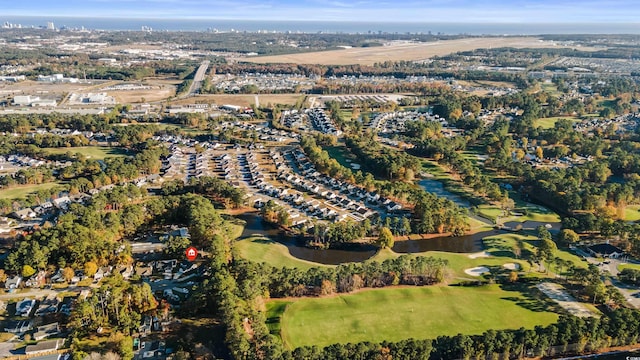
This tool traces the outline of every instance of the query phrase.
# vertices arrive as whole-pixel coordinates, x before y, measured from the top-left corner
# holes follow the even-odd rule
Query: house
[[[590,253],[595,257],[616,258],[620,257],[620,256],[624,255],[624,251],[621,249],[608,243],[601,244],[593,245],[587,248]]]
[[[22,316],[26,317],[29,316],[35,305],[36,301],[32,299],[25,298],[25,299],[21,301],[16,304],[16,316]]]
[[[69,196],[63,196],[59,198],[53,200],[54,205],[58,208],[61,209],[67,209],[68,205],[72,202]]]
[[[103,277],[108,276],[111,272],[111,268],[109,267],[100,267],[96,272],[94,275],[94,281],[98,281],[102,279]]]
[[[17,219],[25,221],[31,219],[35,218],[37,214],[36,215],[35,211],[30,208],[26,208],[17,211],[12,214]]]
[[[28,321],[22,320],[18,320],[20,321],[12,321],[8,322],[4,329],[5,331],[6,332],[14,334],[23,334],[29,331],[33,328],[33,322],[29,320]]]
[[[37,341],[41,340],[45,338],[57,335],[60,333],[59,322],[55,322],[53,323],[37,327],[37,331],[33,334],[33,339]]]
[[[153,267],[151,266],[139,266],[135,268],[136,275],[137,275],[141,277],[150,277],[153,273]]]
[[[5,281],[5,288],[10,290],[13,289],[17,289],[20,284],[22,281],[22,277],[21,277],[17,275],[15,277],[9,278]]]
[[[46,355],[34,357],[31,357],[30,360],[54,360],[67,359],[66,355],[60,354],[52,354],[50,355]]]
[[[24,283],[28,287],[37,287],[45,284],[46,282],[46,272],[44,271],[40,271],[34,276],[33,276]]]
[[[30,345],[25,348],[25,354],[30,355],[35,354],[39,354],[48,352],[52,352],[59,349],[63,344],[65,340],[60,339],[56,340],[52,340],[44,341],[38,343],[34,345]]]

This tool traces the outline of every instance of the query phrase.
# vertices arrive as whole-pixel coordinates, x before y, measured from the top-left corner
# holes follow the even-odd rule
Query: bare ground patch
[[[363,48],[355,48],[295,54],[246,58],[242,61],[257,63],[287,63],[333,65],[345,65],[352,64],[371,65],[377,62],[385,61],[416,60],[426,59],[436,56],[441,56],[456,52],[472,50],[482,48],[510,47],[519,48],[554,48],[563,46],[551,41],[543,41],[534,37],[490,37],[486,38],[471,38],[421,43],[397,43],[386,46]],[[593,49],[580,46],[580,50],[588,51]]]

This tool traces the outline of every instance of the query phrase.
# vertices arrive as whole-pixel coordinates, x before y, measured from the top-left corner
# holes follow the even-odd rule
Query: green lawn
[[[101,160],[107,157],[117,157],[126,156],[126,152],[122,149],[114,147],[90,146],[84,147],[73,147],[51,148],[43,148],[42,150],[54,155],[70,153],[73,154],[80,153],[92,159],[96,159]]]
[[[622,271],[623,269],[627,269],[640,270],[640,264],[636,264],[624,263],[626,264],[622,264],[618,265],[618,271]]]
[[[305,270],[313,267],[328,266],[295,258],[289,252],[286,246],[277,242],[261,237],[253,237],[236,241],[234,246],[239,252],[240,256],[246,259],[260,263],[264,262],[275,267],[287,267]]]
[[[500,216],[500,222],[503,223],[512,221],[521,222],[529,221],[546,222],[560,222],[561,218],[554,212],[544,207],[523,201],[518,194],[514,192],[508,193],[515,203],[515,208],[511,211],[514,213],[520,213],[524,215],[520,216],[516,216],[502,217],[503,211],[498,205],[490,204],[478,205],[478,214],[481,216],[495,221],[498,216]]]
[[[556,97],[560,95],[560,93],[556,85],[552,83],[546,83],[542,84],[542,90]]]
[[[556,122],[561,119],[563,119],[570,120],[574,122],[578,122],[579,120],[573,117],[550,117],[548,118],[541,118],[534,121],[534,126],[537,127],[541,127],[544,129],[549,129],[554,127]]]
[[[343,166],[347,168],[351,169],[351,162],[356,162],[356,158],[343,146],[328,146],[323,148],[328,153],[330,157],[334,159]]]
[[[355,294],[324,298],[309,298],[297,300],[286,306],[278,304],[270,309],[284,310],[281,320],[281,335],[285,344],[290,348],[308,345],[324,346],[335,343],[397,341],[409,338],[435,338],[440,335],[479,334],[489,329],[505,329],[532,328],[537,325],[547,325],[557,321],[558,315],[547,310],[553,306],[547,300],[534,297],[530,291],[507,291],[494,284],[481,287],[448,287],[444,286],[410,287],[368,290]],[[272,310],[269,317],[278,318]]]
[[[624,218],[623,220],[628,221],[640,221],[640,205],[629,205],[625,207]]]
[[[281,331],[281,320],[282,316],[286,310],[287,306],[293,302],[290,301],[278,300],[274,300],[266,303],[266,324],[268,328],[270,333],[274,335],[279,336]]]
[[[485,250],[494,256],[499,256],[514,257],[513,249],[518,245],[520,248],[521,253],[520,258],[527,258],[536,251],[536,245],[538,241],[537,236],[514,234],[504,234],[488,237],[483,240],[485,248]],[[563,260],[570,262],[575,266],[581,268],[587,268],[587,263],[578,256],[565,249],[558,249],[554,255]],[[551,270],[555,272],[562,271],[566,271],[566,269],[558,269],[553,265],[551,265]]]
[[[432,251],[409,254],[411,256],[431,256],[447,260],[449,270],[448,283],[454,283],[475,278],[468,275],[463,271],[473,267],[484,266],[490,268],[495,275],[505,275],[509,272],[502,266],[507,263],[519,263],[522,272],[535,271],[525,259],[534,253],[537,240],[536,236],[507,233],[487,237],[483,240],[485,251],[491,256],[471,258],[469,254]],[[276,267],[293,267],[306,270],[313,267],[332,266],[298,259],[292,256],[285,245],[265,238],[255,237],[237,241],[235,246],[242,258],[257,262],[263,262]],[[579,267],[586,267],[586,263],[577,256],[567,251],[561,249],[556,252],[555,256],[570,262]],[[383,262],[384,260],[396,258],[402,255],[389,249],[383,249],[367,261],[374,261]],[[513,251],[517,243],[522,251],[517,258]],[[551,271],[559,271],[552,265]]]
[[[28,195],[36,192],[40,190],[47,190],[59,185],[59,183],[55,182],[50,182],[42,184],[34,185],[25,185],[13,186],[7,189],[0,190],[0,199],[17,199],[24,198]]]

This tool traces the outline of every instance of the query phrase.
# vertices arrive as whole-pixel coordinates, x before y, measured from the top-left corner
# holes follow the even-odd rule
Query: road
[[[588,263],[598,266],[603,274],[603,280],[609,279],[612,285],[623,294],[629,304],[637,309],[640,309],[640,289],[625,284],[617,280],[618,270],[619,265],[626,263],[627,262],[619,259],[607,259],[608,264],[606,264],[584,252],[579,252],[579,254],[585,257]]]
[[[181,97],[184,98],[189,97],[194,95],[200,90],[202,83],[205,79],[208,68],[210,64],[210,61],[206,60],[201,63],[201,64],[195,74],[192,82],[188,92]]]
[[[27,297],[32,298],[42,298],[61,293],[75,292],[80,293],[81,291],[90,288],[84,287],[71,286],[66,288],[60,289],[33,289],[27,288],[15,293],[8,293],[0,294],[0,300],[17,299],[22,299]],[[90,287],[98,287],[95,283]]]

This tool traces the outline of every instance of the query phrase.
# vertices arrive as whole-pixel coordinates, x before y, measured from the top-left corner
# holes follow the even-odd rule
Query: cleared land
[[[72,154],[80,153],[92,159],[96,159],[101,160],[107,157],[119,157],[126,156],[126,152],[121,149],[112,147],[87,146],[85,147],[75,147],[53,148],[43,148],[42,150],[55,155],[61,154],[65,154],[69,152]]]
[[[248,107],[255,103],[256,95],[252,94],[208,94],[206,95],[199,95],[176,101],[172,101],[172,103],[177,105],[182,104],[205,103],[220,105],[228,104],[233,105]],[[258,100],[261,107],[265,107],[269,104],[278,104],[293,105],[304,95],[298,94],[266,94],[262,95],[258,95]]]
[[[0,190],[0,199],[17,199],[26,197],[29,194],[34,193],[40,190],[47,190],[59,185],[61,184],[55,182],[46,183],[35,185],[29,185],[17,186],[6,189]]]
[[[573,122],[579,122],[580,120],[574,117],[551,117],[549,118],[541,118],[534,121],[534,126],[538,127],[542,127],[544,129],[549,129],[554,128],[555,125],[557,121],[562,119],[569,120]]]
[[[132,103],[143,103],[160,101],[174,96],[176,92],[175,86],[169,86],[166,85],[162,86],[151,86],[151,89],[141,90],[125,90],[107,91],[107,95],[115,97],[117,103],[121,103],[125,104]]]
[[[285,308],[280,322],[283,341],[291,348],[307,345],[325,346],[333,343],[397,341],[409,338],[434,338],[440,335],[479,334],[489,329],[505,329],[532,328],[537,325],[547,325],[557,321],[558,315],[547,310],[552,307],[548,301],[540,296],[534,296],[527,288],[521,291],[501,289],[497,284],[480,287],[448,287],[444,286],[414,287],[366,290],[359,293],[325,298],[310,298],[298,300],[284,307],[281,302],[274,305],[276,311]],[[278,316],[274,310],[268,314],[272,320]],[[277,329],[277,325],[272,322],[271,329]]]
[[[295,54],[246,58],[242,60],[257,63],[287,63],[333,65],[346,65],[351,64],[372,65],[377,62],[383,61],[418,60],[426,59],[436,56],[441,56],[456,52],[472,50],[482,48],[510,47],[519,48],[550,48],[561,47],[553,42],[543,41],[534,37],[492,37],[487,38],[472,38],[422,43],[414,43],[396,42],[386,46],[363,48],[355,48]],[[580,50],[590,50],[585,47]]]

